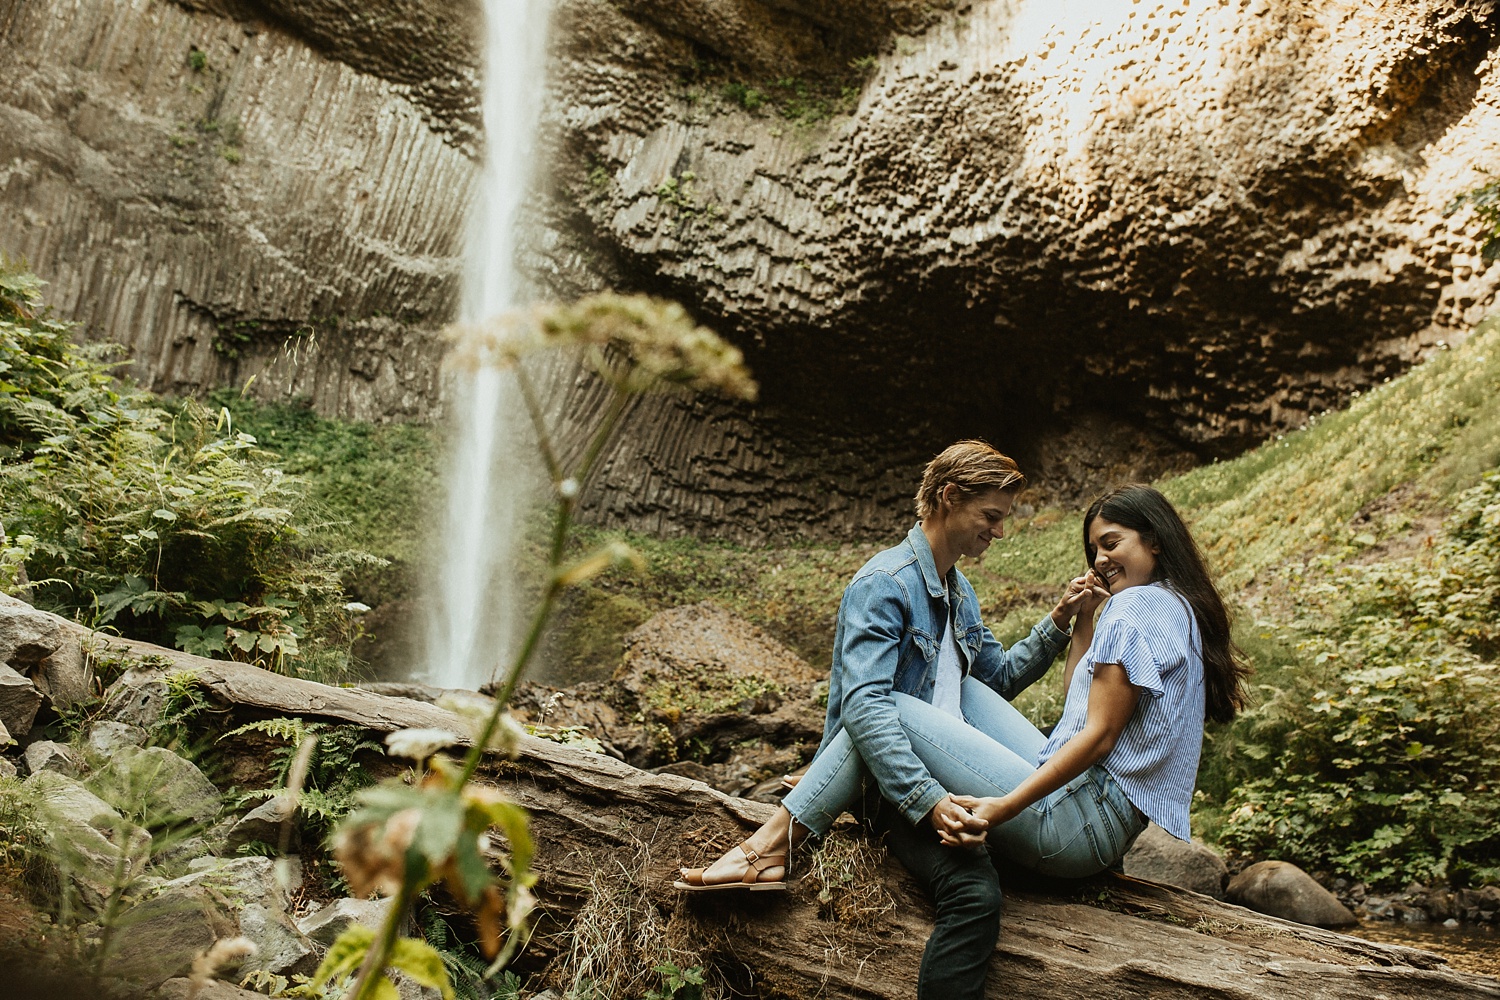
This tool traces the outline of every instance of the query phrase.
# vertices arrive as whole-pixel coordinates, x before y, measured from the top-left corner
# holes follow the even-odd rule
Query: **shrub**
[[[340,572],[373,559],[360,553],[325,551],[314,542],[319,520],[300,479],[283,473],[252,436],[234,430],[226,410],[215,413],[193,400],[173,405],[112,376],[111,347],[80,347],[70,342],[68,326],[49,320],[39,304],[39,281],[6,262],[0,270],[0,439],[7,461],[0,469],[0,522],[8,533],[0,565],[14,586],[23,558],[37,604],[151,641],[303,675],[342,677],[352,669],[347,651],[355,633]]]
[[[1500,879],[1500,668],[1491,662],[1500,634],[1500,472],[1492,472],[1479,486],[1463,493],[1438,542],[1414,556],[1372,565],[1340,567],[1300,584],[1303,673],[1240,721],[1243,784],[1228,795],[1224,845],[1315,867],[1333,867],[1374,884],[1436,879],[1477,882]]]

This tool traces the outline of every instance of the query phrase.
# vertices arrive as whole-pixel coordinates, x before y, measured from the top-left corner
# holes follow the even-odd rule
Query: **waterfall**
[[[442,687],[478,688],[509,656],[515,646],[517,589],[513,569],[513,543],[520,529],[526,503],[529,425],[512,375],[492,368],[453,372],[449,395],[454,437],[449,458],[448,498],[428,628],[426,680]],[[542,99],[550,0],[485,0],[484,80],[482,89],[485,159],[468,238],[461,315],[465,322],[479,322],[523,304],[515,260],[517,215],[533,174],[533,145]]]

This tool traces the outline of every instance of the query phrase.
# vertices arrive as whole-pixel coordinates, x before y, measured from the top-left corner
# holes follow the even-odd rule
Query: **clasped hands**
[[[928,816],[931,824],[938,834],[941,842],[948,846],[965,847],[983,844],[991,828],[1012,818],[1021,811],[1006,797],[979,797],[949,794],[939,801]]]
[[[1067,631],[1067,623],[1077,616],[1084,616],[1090,619],[1094,612],[1111,595],[1101,578],[1092,569],[1070,581],[1064,593],[1051,613],[1054,623],[1063,631]]]

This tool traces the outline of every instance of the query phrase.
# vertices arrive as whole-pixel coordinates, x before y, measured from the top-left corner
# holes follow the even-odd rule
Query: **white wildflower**
[[[441,749],[462,742],[459,736],[447,730],[432,728],[402,729],[390,734],[385,739],[389,755],[417,760],[425,760]]]

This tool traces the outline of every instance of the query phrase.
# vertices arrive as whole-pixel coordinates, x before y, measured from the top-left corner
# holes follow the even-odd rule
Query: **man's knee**
[[[947,870],[940,873],[933,886],[934,900],[939,913],[970,919],[983,919],[990,915],[998,923],[1003,896],[996,870],[986,857],[980,855],[962,864],[946,866]]]

